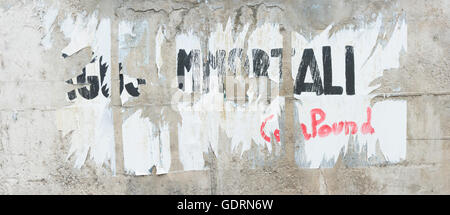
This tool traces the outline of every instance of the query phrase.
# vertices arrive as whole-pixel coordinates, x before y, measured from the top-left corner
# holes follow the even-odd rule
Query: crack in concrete
[[[136,13],[147,13],[149,12],[154,13],[158,13],[162,12],[167,15],[169,15],[174,12],[177,11],[184,10],[188,10],[188,11],[192,9],[193,8],[187,8],[183,7],[179,8],[170,8],[172,9],[168,12],[167,10],[163,9],[157,9],[153,8],[143,9],[144,10],[132,8],[130,7],[131,8],[127,8],[127,10],[130,10]]]
[[[323,170],[320,168],[319,170],[321,178],[323,179],[323,185],[325,185],[325,188],[326,194],[330,194],[328,187],[327,181],[325,175],[323,174]]]
[[[246,5],[251,8],[254,7],[258,8],[257,9],[262,5],[263,5],[267,8],[277,8],[281,10],[281,11],[285,11],[283,10],[285,9],[277,5],[269,5],[263,2],[261,2],[256,4],[250,5]]]
[[[127,8],[127,10],[130,10],[136,13],[149,13],[147,12],[156,13],[163,13],[170,16],[173,12],[185,10],[187,15],[188,12],[193,9],[198,8],[201,3],[192,3],[190,7],[181,7],[177,8],[171,7],[171,10],[169,11],[166,10],[161,8],[161,9],[150,8],[144,9],[136,9],[132,7]]]

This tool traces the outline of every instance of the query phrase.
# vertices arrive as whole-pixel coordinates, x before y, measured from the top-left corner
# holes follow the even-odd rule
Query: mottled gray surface
[[[46,11],[40,5],[49,5],[52,1],[13,1],[5,0],[0,3],[0,194],[275,194],[450,194],[450,95],[449,48],[450,0],[364,1],[299,0],[295,1],[199,1],[195,0],[171,1],[121,1],[65,0],[59,1],[60,12],[56,20],[62,20],[64,15],[84,11],[91,13],[98,8],[101,17],[110,17],[113,21],[146,19],[154,25],[165,23],[167,40],[162,71],[170,78],[176,70],[174,35],[189,29],[208,35],[211,25],[220,22],[224,24],[231,17],[237,32],[246,22],[251,24],[250,31],[258,25],[267,21],[280,23],[284,40],[283,51],[290,50],[290,31],[297,31],[308,37],[312,37],[334,22],[337,30],[342,26],[373,20],[373,14],[383,13],[385,26],[390,26],[393,14],[405,13],[408,26],[408,51],[401,57],[399,69],[385,71],[383,77],[377,80],[382,86],[375,92],[392,93],[394,89],[400,89],[401,99],[407,100],[407,152],[406,161],[396,164],[388,164],[382,154],[365,159],[365,154],[353,149],[364,148],[364,144],[351,140],[346,153],[342,152],[333,168],[311,169],[299,168],[296,164],[295,153],[303,153],[295,149],[299,138],[293,117],[292,85],[284,84],[280,94],[287,97],[284,113],[284,128],[281,139],[286,143],[280,156],[262,155],[251,151],[264,150],[254,147],[240,158],[231,154],[217,158],[211,153],[204,154],[206,164],[211,170],[168,173],[163,176],[125,176],[119,159],[117,175],[113,177],[109,168],[97,166],[89,160],[81,169],[74,169],[72,160],[65,161],[70,145],[70,136],[63,136],[56,128],[55,111],[67,105],[66,92],[72,89],[64,82],[75,76],[90,59],[90,50],[85,49],[75,54],[68,60],[61,57],[61,51],[68,43],[56,25],[52,35],[53,47],[46,51],[40,44],[45,32],[42,28],[42,16]],[[166,87],[169,81],[152,86],[147,84],[138,100],[128,105],[139,105],[150,98],[156,107],[147,109],[145,115],[154,120],[158,120],[161,106],[167,102],[174,89]],[[117,144],[121,147],[121,118],[117,79],[113,79],[112,90]],[[177,112],[170,112],[166,114],[171,124],[171,131],[176,131],[176,123],[180,120]],[[290,58],[283,58],[283,71],[289,79]],[[174,132],[170,142],[175,148],[178,135]],[[173,158],[171,168],[175,171],[181,166]],[[218,144],[230,141],[222,133]],[[112,65],[112,75],[118,74],[118,66]],[[330,161],[324,160],[322,167],[331,166]],[[117,44],[113,42],[112,47],[117,49]],[[374,102],[385,99],[377,97]],[[150,72],[146,79],[151,80]],[[288,78],[284,83],[291,83]],[[118,30],[113,28],[113,34]]]

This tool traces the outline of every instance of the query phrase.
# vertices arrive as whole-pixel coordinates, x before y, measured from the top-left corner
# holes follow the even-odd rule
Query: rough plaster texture
[[[421,1],[332,1],[328,0],[312,1],[307,0],[289,1],[138,1],[31,1],[1,0],[0,5],[0,149],[0,194],[291,194],[450,194],[450,96],[449,47],[450,3],[446,0]],[[64,35],[59,24],[46,24],[52,5],[58,9],[54,23],[59,23],[68,15],[84,12],[90,14],[97,10],[99,18],[109,18],[111,22],[111,50],[118,50],[118,27],[120,21],[146,20],[152,26],[165,25],[165,42],[162,46],[161,55],[163,62],[159,72],[168,77],[175,77],[176,65],[176,35],[186,31],[201,32],[206,36],[217,23],[225,25],[231,17],[233,29],[240,31],[248,22],[250,32],[264,22],[274,22],[279,24],[283,38],[283,53],[288,57],[292,30],[311,37],[318,34],[331,24],[339,27],[360,21],[373,19],[373,14],[383,14],[388,24],[392,14],[405,13],[408,26],[408,51],[401,55],[399,68],[385,71],[375,82],[381,84],[376,93],[385,93],[390,97],[381,96],[375,97],[372,102],[388,99],[407,100],[407,145],[406,160],[399,163],[354,167],[346,156],[339,157],[333,168],[306,169],[298,167],[295,162],[295,138],[293,91],[292,80],[283,82],[280,92],[286,99],[284,113],[283,152],[279,157],[263,151],[262,165],[252,166],[251,150],[262,150],[254,147],[240,157],[230,152],[223,146],[232,141],[219,129],[219,158],[213,153],[205,153],[203,157],[208,170],[181,171],[181,165],[177,157],[177,122],[181,121],[179,113],[166,108],[176,88],[170,87],[170,81],[155,82],[158,72],[156,63],[148,65],[144,74],[127,71],[131,77],[145,78],[148,83],[139,89],[142,95],[123,104],[119,95],[119,69],[117,64],[111,64],[111,107],[114,124],[116,174],[111,173],[111,167],[98,165],[91,159],[87,159],[82,168],[74,168],[74,157],[67,158],[71,143],[71,134],[64,134],[58,127],[58,110],[69,105],[66,98],[67,92],[75,88],[65,83],[69,79],[75,77],[91,59],[92,50],[87,47],[67,58],[61,57],[61,52],[70,42]],[[161,109],[165,110],[164,117],[171,132],[170,145],[172,149],[171,172],[163,175],[137,176],[125,174],[122,147],[122,120],[133,113],[127,110],[141,109],[145,117],[154,122],[161,120]],[[282,67],[284,77],[290,78],[291,58],[283,58]],[[151,28],[150,33],[150,47],[154,46],[158,28]],[[119,57],[117,52],[111,51],[111,62],[117,62]],[[128,62],[138,62],[142,57],[138,55],[129,57]],[[51,48],[45,41],[49,33],[51,37]],[[150,59],[155,59],[155,53],[150,52]],[[146,50],[139,50],[134,53],[141,53]]]

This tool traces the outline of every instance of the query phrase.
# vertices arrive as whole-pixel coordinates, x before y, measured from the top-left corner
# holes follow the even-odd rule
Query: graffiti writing
[[[323,123],[326,118],[326,114],[321,108],[315,108],[310,111],[311,121],[311,126],[312,130],[309,134],[307,130],[307,125],[301,122],[301,127],[305,140],[309,140],[310,138],[314,138],[317,136],[322,137],[326,137],[332,133],[335,135],[340,135],[344,130],[345,136],[350,134],[355,135],[358,131],[358,126],[356,122],[352,121],[343,121],[335,122],[330,125],[324,124],[319,128],[319,124]],[[375,131],[371,124],[371,109],[369,106],[367,109],[367,121],[362,124],[361,129],[361,134],[373,134]]]
[[[266,134],[264,130],[267,122],[273,118],[275,116],[272,114],[263,121],[260,128],[260,132],[261,136],[265,141],[270,142],[271,142],[271,138],[268,136]],[[280,142],[280,131],[279,129],[275,129],[275,132],[274,130],[273,134],[277,142]]]
[[[77,92],[83,99],[91,100],[95,98],[99,95],[100,88],[101,86],[101,94],[106,98],[108,98],[110,94],[108,84],[105,80],[106,74],[108,70],[109,65],[108,67],[107,63],[102,61],[104,57],[100,56],[97,62],[97,57],[94,57],[89,64],[82,69],[82,73],[76,77],[76,84],[81,85],[86,84],[90,85],[88,86],[81,87],[75,90],[72,90],[67,93],[69,100],[73,100],[77,98]],[[124,87],[128,94],[134,97],[136,97],[140,95],[138,88],[138,86],[134,86],[132,82],[124,83],[124,79],[123,74],[120,73],[122,69],[122,63],[119,63],[120,94],[122,94]],[[145,85],[146,83],[145,79],[137,79],[138,85]],[[70,79],[65,82],[74,86],[74,80]],[[89,72],[92,74],[87,76],[87,70],[93,70],[95,72]],[[96,72],[98,68],[98,73],[94,73]]]
[[[301,123],[301,130],[306,141],[312,138],[321,137],[321,138],[329,136],[330,134],[337,135],[341,134],[343,131],[345,135],[353,134],[351,135],[355,135],[358,131],[358,126],[356,122],[352,121],[344,121],[334,122],[328,125],[324,124],[319,127],[326,119],[326,114],[321,108],[315,108],[310,111],[311,123],[311,131],[309,134],[308,131],[307,124]],[[375,130],[371,124],[371,115],[372,111],[370,107],[367,107],[366,111],[367,113],[367,120],[361,126],[360,130],[363,135],[370,134],[374,134]],[[267,123],[269,121],[275,116],[273,114],[268,117],[261,123],[260,132],[262,138],[267,142],[271,142],[271,138],[266,134],[264,130]],[[277,142],[280,142],[279,129],[275,129],[273,133],[275,137]]]
[[[318,95],[343,95],[343,88],[340,86],[332,86],[332,73],[331,50],[330,46],[322,46],[323,67],[324,71],[323,72],[324,76],[323,83],[321,78],[320,73],[314,53],[313,49],[304,49],[303,54],[301,61],[295,81],[294,92],[296,94],[300,94],[303,92],[314,92]],[[346,95],[355,95],[354,61],[353,46],[346,46],[346,56],[345,61]],[[305,79],[308,67],[309,67],[313,81],[313,83],[305,83]]]
[[[194,77],[199,70],[201,65],[201,55],[200,50],[191,50],[188,55],[185,49],[179,49],[177,56],[177,66],[178,88],[184,91],[185,89],[185,72],[192,72]],[[218,73],[217,72],[219,83],[219,92],[224,92],[224,87],[226,72],[226,56],[227,52],[224,50],[218,50],[214,53],[209,52],[203,65],[204,71],[203,76],[204,88],[204,92],[208,92],[209,78],[211,69],[217,69]],[[280,58],[279,65],[279,76],[281,79],[282,52],[282,48],[271,49],[270,55],[263,50],[259,49],[252,49],[252,59],[253,70],[252,72],[255,77],[259,77],[263,76],[268,77],[268,69],[270,65],[269,57],[276,58]],[[245,59],[242,59],[243,49],[239,48],[233,48],[228,54],[228,68],[230,69],[231,75],[236,76],[236,59],[243,60],[244,75],[249,75],[249,66],[250,64],[248,56],[245,56]],[[200,89],[199,85],[201,80],[192,79],[192,91],[197,93]]]

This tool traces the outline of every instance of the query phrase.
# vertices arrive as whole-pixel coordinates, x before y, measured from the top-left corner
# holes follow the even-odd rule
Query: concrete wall
[[[448,71],[449,57],[449,1],[311,1],[307,0],[289,1],[84,1],[30,1],[2,0],[0,6],[0,194],[450,194],[450,75]],[[310,93],[302,91],[298,80],[306,48],[314,51],[321,84],[324,77],[326,56],[324,47],[330,47],[334,86],[341,86],[343,92],[319,93],[319,83],[307,77],[304,82],[311,82]],[[320,126],[353,119],[359,131],[334,134],[318,127],[320,136],[313,136],[309,111],[319,106],[329,117]],[[348,87],[348,63],[354,63],[354,94]],[[347,46],[352,47],[354,60],[348,60]],[[192,56],[182,61],[181,49]],[[314,74],[314,65],[306,70],[307,75]],[[229,62],[234,57],[244,63]],[[370,108],[373,117],[371,123],[368,117]]]

